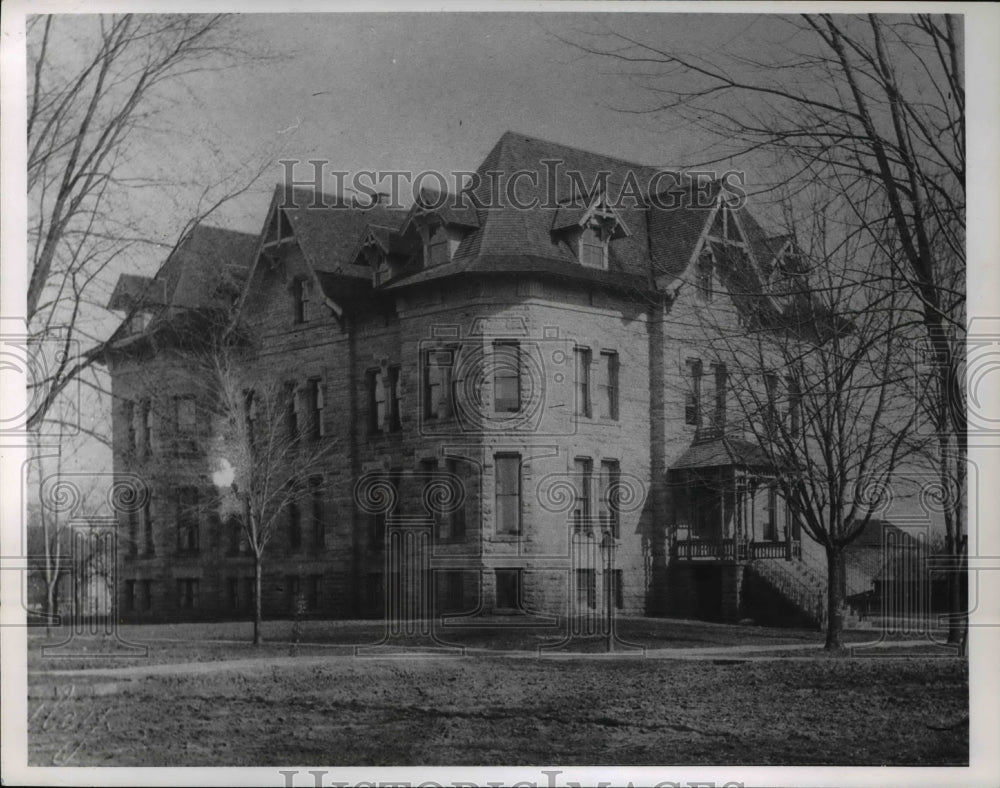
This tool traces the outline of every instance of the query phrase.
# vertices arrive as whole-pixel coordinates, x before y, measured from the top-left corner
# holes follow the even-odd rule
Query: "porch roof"
[[[693,443],[671,467],[672,470],[709,468],[731,466],[765,468],[772,464],[764,452],[755,444],[738,438],[723,436],[708,441]]]

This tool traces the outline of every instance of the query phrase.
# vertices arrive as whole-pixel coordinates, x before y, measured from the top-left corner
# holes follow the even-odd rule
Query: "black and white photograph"
[[[1000,409],[999,199],[1000,7],[986,4],[745,3],[239,4],[5,3],[2,36],[2,271],[0,300],[3,784],[161,784],[529,786],[999,785],[1000,534],[996,530]]]

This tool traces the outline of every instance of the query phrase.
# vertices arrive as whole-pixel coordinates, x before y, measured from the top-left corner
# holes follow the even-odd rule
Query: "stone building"
[[[186,356],[190,328],[206,315],[234,313],[258,337],[248,379],[282,381],[293,393],[291,423],[310,426],[304,439],[336,447],[319,485],[307,485],[267,552],[262,597],[265,615],[375,616],[405,607],[415,614],[560,616],[583,623],[611,608],[624,615],[668,613],[732,619],[748,614],[744,570],[759,563],[800,564],[801,536],[767,479],[765,463],[728,415],[726,370],[701,361],[691,316],[701,310],[741,308],[726,290],[734,280],[762,291],[790,248],[788,238],[769,238],[726,183],[693,184],[672,173],[507,132],[487,155],[468,189],[455,195],[423,189],[411,208],[363,207],[292,186],[278,186],[258,236],[199,225],[153,277],[122,276],[108,306],[126,317],[106,362],[113,380],[116,471],[134,471],[147,480],[149,502],[124,522],[119,609],[126,620],[245,617],[251,608],[253,567],[235,519],[222,514],[210,445],[214,426]],[[758,573],[761,585],[781,594],[780,576],[805,570],[780,567]]]

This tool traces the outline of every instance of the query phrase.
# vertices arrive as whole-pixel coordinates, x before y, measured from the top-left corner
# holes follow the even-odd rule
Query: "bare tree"
[[[276,534],[305,496],[323,494],[329,484],[328,469],[338,447],[338,443],[324,435],[319,412],[306,417],[298,406],[308,394],[279,381],[258,379],[253,372],[251,346],[245,333],[239,340],[235,331],[219,339],[207,350],[195,355],[211,393],[214,426],[211,454],[216,468],[214,479],[216,486],[230,492],[223,499],[222,511],[236,516],[254,559],[254,614],[253,645],[262,643],[262,584],[265,553]]]
[[[27,176],[29,211],[30,276],[27,297],[27,321],[36,373],[29,382],[28,430],[38,431],[50,415],[53,404],[70,384],[80,381],[101,390],[97,373],[86,376],[106,346],[103,307],[112,270],[147,246],[163,245],[129,211],[131,201],[145,188],[169,185],[134,156],[137,148],[155,138],[158,112],[162,131],[167,127],[162,115],[167,87],[200,70],[219,69],[252,56],[238,45],[231,18],[221,15],[96,15],[91,17],[42,15],[28,19]],[[203,171],[196,173],[201,192],[193,220],[180,229],[179,238],[224,202],[247,189],[260,173],[242,171],[205,179]]]
[[[921,386],[922,404],[937,436],[938,467],[945,496],[946,545],[949,556],[961,565],[966,549],[965,524],[967,441],[966,393],[964,388],[966,175],[963,46],[960,17],[949,15],[819,15],[766,18],[775,31],[765,54],[737,54],[728,46],[708,57],[671,50],[610,28],[566,43],[626,67],[632,79],[648,89],[649,102],[618,108],[627,113],[680,116],[715,142],[715,152],[702,165],[738,156],[774,154],[771,167],[790,191],[821,182],[851,206],[854,227],[881,249],[880,258],[890,265],[897,282],[914,296],[902,306],[921,326],[933,362],[928,386]],[[951,577],[949,642],[963,642],[968,627],[960,590],[965,577],[956,573]]]
[[[839,649],[843,624],[844,589],[842,585],[844,550],[889,503],[895,474],[921,447],[914,428],[918,415],[911,402],[912,354],[903,322],[908,295],[878,256],[879,248],[860,235],[842,238],[828,226],[829,209],[812,211],[804,249],[798,242],[766,265],[770,268],[756,272],[743,246],[712,244],[713,268],[731,298],[715,298],[710,308],[693,310],[706,353],[717,370],[724,370],[723,396],[735,400],[737,420],[717,426],[720,431],[742,433],[761,449],[772,477],[793,518],[824,550],[827,569],[826,648]]]

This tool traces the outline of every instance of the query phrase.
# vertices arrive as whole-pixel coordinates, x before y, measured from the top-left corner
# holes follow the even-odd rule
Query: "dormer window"
[[[579,259],[581,264],[586,267],[602,269],[607,269],[607,241],[601,227],[595,223],[583,228],[579,240]]]
[[[577,201],[561,206],[555,214],[552,229],[553,234],[560,239],[574,252],[577,259],[582,266],[607,271],[609,264],[609,246],[611,241],[629,236],[630,232],[612,206],[608,204],[603,194],[598,194],[588,204]]]
[[[306,323],[307,318],[307,304],[309,299],[307,282],[301,278],[296,278],[293,282],[292,286],[293,304],[293,317],[296,324]]]
[[[711,252],[706,250],[702,253],[698,259],[696,269],[696,283],[699,299],[704,303],[712,302],[713,296],[714,258]]]
[[[128,323],[128,333],[133,335],[140,334],[145,331],[149,324],[152,316],[147,312],[141,311],[137,311],[130,316]]]
[[[449,236],[444,227],[439,226],[425,229],[424,242],[424,267],[429,267],[451,261],[451,245]]]

